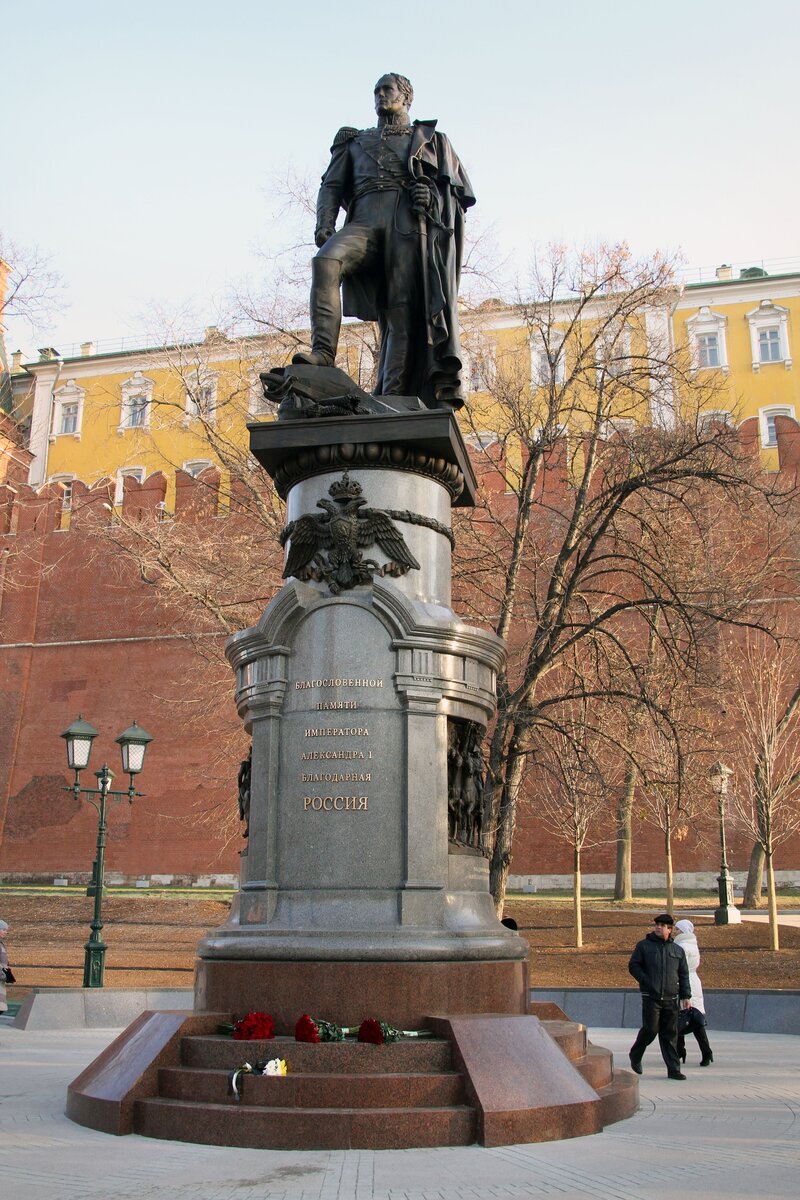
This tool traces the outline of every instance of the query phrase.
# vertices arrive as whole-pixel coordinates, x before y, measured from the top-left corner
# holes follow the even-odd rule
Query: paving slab
[[[700,1069],[691,1043],[686,1083],[668,1081],[656,1048],[645,1053],[639,1114],[596,1135],[562,1142],[494,1148],[469,1147],[427,1150],[286,1152],[201,1146],[106,1135],[70,1123],[63,1114],[67,1083],[114,1038],[118,1030],[31,1031],[0,1025],[0,1164],[4,1193],[16,1200],[190,1200],[521,1200],[542,1196],[570,1200],[714,1200],[724,1196],[757,1196],[777,1200],[797,1197],[797,1131],[800,1114],[800,1037],[726,1032],[711,1034],[715,1060],[710,1068]],[[623,1065],[632,1039],[628,1030],[590,1028],[591,1040],[612,1050]]]

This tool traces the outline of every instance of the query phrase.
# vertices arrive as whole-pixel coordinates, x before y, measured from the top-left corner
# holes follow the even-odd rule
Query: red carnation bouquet
[[[372,1018],[367,1018],[361,1024],[358,1031],[358,1041],[378,1045],[393,1043],[403,1038],[420,1038],[432,1036],[431,1031],[427,1030],[400,1030],[383,1021]]]
[[[258,1011],[249,1013],[244,1017],[234,1022],[232,1032],[234,1040],[269,1040],[274,1038],[274,1020],[268,1013]]]
[[[355,1031],[349,1027],[341,1027],[334,1023],[313,1018],[307,1014],[303,1014],[296,1023],[295,1030],[295,1040],[299,1042],[313,1043],[328,1042],[342,1042],[346,1036]]]

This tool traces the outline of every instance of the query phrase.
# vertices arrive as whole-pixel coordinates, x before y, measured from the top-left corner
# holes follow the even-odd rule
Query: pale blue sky
[[[797,134],[800,7],[795,0],[773,0],[761,9],[743,0],[642,1],[411,2],[401,5],[255,2],[72,0],[0,0],[0,50],[3,78],[0,225],[8,238],[45,247],[68,285],[69,306],[48,331],[10,324],[9,349],[133,336],[147,328],[153,306],[168,310],[190,303],[201,325],[211,321],[230,284],[261,269],[253,249],[285,236],[272,223],[271,182],[288,171],[319,176],[338,126],[371,124],[373,82],[387,69],[410,76],[417,92],[412,117],[437,117],[469,170],[479,202],[475,214],[521,264],[536,243],[627,238],[638,252],[681,249],[689,266],[799,258]]]

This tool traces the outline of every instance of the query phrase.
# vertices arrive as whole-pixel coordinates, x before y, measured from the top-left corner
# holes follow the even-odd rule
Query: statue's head
[[[385,116],[396,115],[401,112],[407,113],[413,101],[413,88],[408,78],[397,73],[387,73],[378,80],[374,88],[376,114]]]

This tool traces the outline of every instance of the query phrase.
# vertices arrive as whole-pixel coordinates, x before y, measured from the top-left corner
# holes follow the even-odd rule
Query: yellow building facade
[[[265,356],[263,339],[229,340],[212,327],[202,341],[157,348],[98,351],[91,342],[83,344],[80,356],[62,357],[55,348],[42,348],[37,362],[22,364],[15,354],[12,374],[17,416],[30,422],[29,446],[34,456],[28,481],[35,488],[49,482],[79,479],[91,485],[106,477],[116,481],[119,499],[126,475],[142,481],[155,471],[164,471],[169,481],[168,508],[174,495],[174,471],[179,468],[195,476],[208,466],[221,466],[246,453],[246,420],[264,415],[258,375]]]
[[[116,480],[119,498],[126,474],[142,480],[155,471],[165,471],[172,487],[176,467],[195,475],[211,464],[226,469],[247,456],[247,420],[268,418],[273,410],[264,402],[257,373],[267,365],[286,360],[289,354],[263,337],[231,339],[212,327],[201,340],[166,347],[117,350],[83,344],[79,355],[62,357],[54,347],[41,349],[38,361],[23,363],[19,354],[13,356],[11,376],[17,416],[29,421],[30,485],[79,479],[91,485],[104,477]],[[721,267],[711,280],[674,288],[664,302],[630,319],[607,348],[603,369],[611,379],[615,360],[651,356],[656,343],[684,350],[692,373],[709,384],[708,414],[737,425],[757,416],[764,468],[778,469],[774,417],[796,417],[800,409],[800,376],[795,368],[800,324],[800,273],[766,275],[762,270]],[[568,370],[573,350],[568,336],[557,349],[520,317],[520,310],[492,302],[464,321],[466,413],[463,423],[468,439],[478,448],[503,435],[500,411],[503,395],[524,395],[536,414],[537,392],[548,374]],[[657,390],[642,388],[633,394],[620,388],[619,410],[609,409],[621,427],[660,419]],[[591,336],[592,309],[586,308],[584,334]],[[561,337],[555,320],[553,337]],[[351,359],[352,346],[342,352]]]
[[[800,273],[767,275],[759,267],[734,271],[728,266],[717,268],[717,278],[710,282],[686,286],[672,316],[675,342],[688,348],[697,374],[714,374],[718,385],[718,406],[721,415],[738,425],[747,418],[758,417],[762,461],[767,470],[778,469],[774,417],[781,415],[796,419],[800,409],[800,379],[797,368],[800,332]]]

